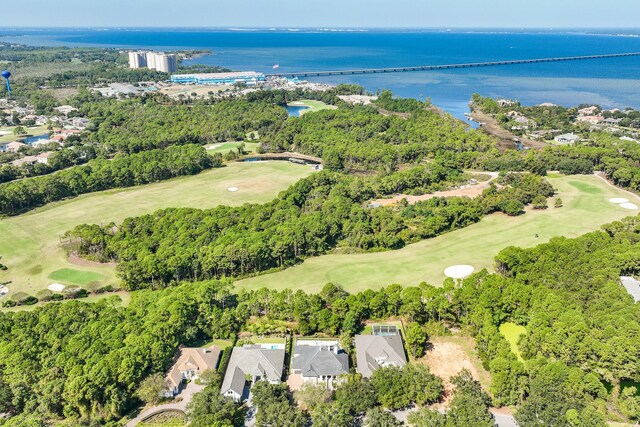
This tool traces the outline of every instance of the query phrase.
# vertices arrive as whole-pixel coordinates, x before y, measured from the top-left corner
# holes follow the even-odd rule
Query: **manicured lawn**
[[[619,189],[611,187],[596,176],[566,176],[554,175],[548,179],[558,191],[558,196],[563,199],[564,207],[529,212],[518,217],[508,217],[502,214],[493,214],[468,227],[410,245],[397,251],[357,254],[331,254],[307,259],[301,264],[283,271],[250,278],[236,282],[238,286],[249,289],[268,287],[274,289],[302,289],[309,292],[319,292],[328,281],[342,285],[348,292],[359,292],[370,288],[375,289],[395,283],[403,285],[416,285],[424,281],[438,286],[445,278],[443,271],[446,267],[461,264],[472,264],[478,272],[485,268],[492,271],[496,254],[505,247],[511,246],[530,247],[546,242],[554,236],[574,237],[598,229],[601,225],[633,215],[637,215],[638,211],[629,211],[609,202],[608,198],[619,197],[634,199],[632,195]]]
[[[224,154],[232,150],[236,150],[241,142],[227,142],[219,144],[212,144],[206,148],[209,153],[220,153]],[[244,142],[245,148],[244,146],[244,151],[248,153],[255,153],[257,147],[260,143],[252,142]],[[208,148],[210,147],[216,147],[214,148]]]
[[[288,104],[294,106],[304,106],[309,107],[301,112],[301,114],[305,114],[310,112],[314,112],[329,109],[337,109],[337,106],[329,105],[321,101],[313,100],[301,100],[297,101],[294,101]]]
[[[119,292],[116,293],[92,294],[85,298],[77,299],[84,302],[96,302],[113,297],[117,297],[122,301],[118,304],[121,306],[127,306],[131,300],[131,295],[126,292]],[[33,305],[18,306],[14,307],[6,308],[1,308],[0,310],[10,312],[27,311],[31,311],[45,304],[53,303],[55,302],[48,302],[44,303],[40,303]],[[60,303],[66,303],[73,300],[64,300]]]
[[[0,127],[0,143],[12,142],[17,140],[24,139],[27,135],[14,135],[13,132],[16,127]],[[34,126],[36,127],[23,126],[28,135],[41,135],[49,132],[46,125],[41,126]],[[6,135],[5,132],[10,132]]]
[[[186,207],[209,208],[219,205],[237,206],[248,202],[263,203],[273,199],[278,193],[312,172],[312,168],[281,161],[251,163],[232,162],[223,168],[206,171],[200,174],[127,189],[120,189],[90,194],[51,204],[19,216],[0,218],[0,257],[9,270],[0,272],[0,282],[12,281],[8,285],[10,293],[22,291],[32,294],[56,281],[49,276],[76,280],[79,285],[90,282],[99,275],[101,284],[117,284],[114,268],[107,266],[79,266],[71,264],[59,244],[64,233],[80,223],[108,224],[112,221],[118,223],[127,217],[150,213],[158,209],[172,207]],[[238,187],[238,192],[229,192],[228,187]]]
[[[506,338],[510,345],[512,352],[517,355],[518,359],[524,362],[517,344],[520,336],[526,334],[526,328],[522,326],[509,322],[501,324],[499,329],[500,333]]]
[[[50,279],[63,284],[69,284],[86,285],[92,282],[97,282],[104,279],[104,275],[90,271],[82,271],[75,269],[65,268],[53,272],[48,276]]]

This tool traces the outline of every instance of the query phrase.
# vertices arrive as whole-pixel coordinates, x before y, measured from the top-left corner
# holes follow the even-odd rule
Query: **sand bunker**
[[[60,292],[64,290],[65,288],[65,286],[61,284],[57,283],[53,283],[48,286],[48,289],[54,292]]]
[[[625,209],[632,210],[638,210],[638,206],[636,204],[630,203],[623,203],[619,206]]]
[[[230,187],[229,186],[228,191],[233,192],[237,192],[238,190],[238,188],[236,187]]]
[[[2,297],[6,295],[9,291],[8,287],[4,285],[0,285],[0,297]]]
[[[616,204],[621,204],[630,202],[629,201],[629,200],[625,198],[612,198],[608,200],[610,201],[609,202]]]
[[[444,271],[445,276],[452,278],[459,279],[465,278],[470,275],[474,272],[474,267],[470,265],[457,265],[446,268]]]

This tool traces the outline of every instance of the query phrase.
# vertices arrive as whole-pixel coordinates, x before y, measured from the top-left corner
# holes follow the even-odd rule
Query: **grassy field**
[[[131,294],[127,292],[122,291],[115,293],[92,294],[84,298],[77,299],[77,301],[90,302],[91,303],[114,297],[118,297],[120,301],[118,305],[127,307],[131,300]],[[31,311],[45,304],[47,304],[50,302],[43,303],[41,302],[34,305],[26,305],[7,308],[0,308],[0,311],[10,312],[27,311]],[[61,303],[66,303],[75,300],[65,300]]]
[[[87,223],[107,224],[112,221],[120,222],[127,217],[149,213],[161,208],[174,207],[191,207],[208,208],[223,204],[236,206],[249,202],[262,203],[273,199],[278,193],[312,172],[311,168],[286,162],[271,161],[255,163],[230,163],[226,167],[207,171],[195,176],[182,177],[171,180],[133,188],[112,190],[84,195],[76,198],[54,203],[19,216],[0,218],[0,255],[8,270],[0,273],[0,282],[12,281],[9,285],[10,295],[18,291],[33,293],[55,282],[67,285],[75,284],[82,285],[97,281],[103,284],[116,284],[115,273],[113,267],[96,265],[80,266],[71,264],[59,244],[61,235],[78,224]],[[239,191],[230,193],[227,189],[232,186],[238,187]]]
[[[526,334],[526,328],[522,326],[509,322],[501,324],[499,329],[500,333],[504,336],[509,343],[512,351],[517,356],[520,361],[524,362],[517,344],[520,336]]]
[[[0,127],[0,143],[6,143],[18,140],[24,139],[27,135],[14,135],[14,131],[15,127]],[[28,135],[40,135],[44,134],[49,132],[46,125],[41,126],[24,127]]]
[[[86,285],[90,283],[102,280],[104,278],[101,274],[90,271],[81,271],[74,269],[65,268],[54,271],[47,277],[54,281],[67,283],[79,285]]]
[[[319,111],[329,109],[337,109],[337,106],[329,105],[321,101],[313,100],[300,100],[298,101],[294,101],[289,103],[288,105],[293,106],[304,106],[309,107],[302,111],[301,115],[306,113]]]
[[[637,213],[622,208],[609,202],[608,198],[617,197],[634,198],[630,194],[608,185],[597,176],[556,176],[548,177],[565,204],[563,208],[551,208],[541,211],[530,211],[518,217],[508,217],[502,214],[494,214],[469,227],[416,243],[397,251],[357,254],[332,254],[311,258],[299,265],[280,272],[250,278],[236,282],[238,286],[249,289],[264,287],[279,289],[289,288],[317,292],[329,281],[341,285],[348,291],[355,292],[371,288],[375,289],[394,283],[405,285],[416,285],[423,281],[436,285],[441,284],[445,278],[443,271],[446,267],[461,264],[471,264],[478,271],[484,268],[492,269],[494,256],[502,249],[511,245],[530,247],[547,241],[554,236],[574,237],[597,229],[602,225]]]
[[[241,142],[227,142],[219,144],[213,144],[207,147],[207,151],[210,153],[220,153],[224,154],[232,150],[236,150]],[[244,142],[245,148],[244,146],[244,151],[248,153],[255,153],[257,146],[260,144],[256,142]]]

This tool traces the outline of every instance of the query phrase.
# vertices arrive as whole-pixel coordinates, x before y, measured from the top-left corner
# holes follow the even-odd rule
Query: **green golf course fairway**
[[[51,204],[19,216],[0,218],[0,261],[8,267],[8,271],[0,271],[0,282],[12,282],[7,285],[11,294],[21,291],[33,294],[55,282],[67,285],[77,284],[82,285],[95,281],[105,284],[116,284],[114,267],[88,264],[82,266],[71,264],[59,244],[61,236],[76,225],[84,223],[108,224],[113,221],[118,223],[127,217],[150,213],[158,209],[170,207],[186,207],[209,208],[219,205],[240,205],[246,203],[264,203],[274,198],[279,192],[312,173],[312,168],[282,161],[268,161],[248,163],[233,162],[222,168],[210,170],[197,175],[184,177],[147,185],[88,194]],[[228,187],[238,187],[238,192],[229,192]]]
[[[637,215],[638,211],[626,210],[608,201],[612,197],[624,197],[639,205],[638,198],[623,190],[612,187],[597,176],[565,176],[551,175],[548,180],[558,191],[557,196],[563,200],[564,208],[551,207],[541,211],[528,210],[526,214],[516,217],[509,217],[503,214],[493,214],[468,227],[410,245],[401,250],[358,254],[332,254],[311,258],[296,266],[282,271],[237,281],[236,286],[248,289],[267,287],[274,289],[302,289],[308,292],[318,292],[328,281],[341,285],[349,292],[359,292],[370,288],[375,289],[395,283],[403,285],[416,285],[424,281],[439,286],[445,279],[443,270],[452,265],[471,264],[477,272],[485,268],[492,270],[494,257],[502,249],[509,246],[531,247],[547,241],[555,236],[574,237],[597,229],[602,225],[628,216]],[[553,206],[553,199],[548,205]]]
[[[313,100],[300,100],[298,101],[294,101],[289,103],[288,105],[293,106],[304,106],[308,108],[301,111],[301,115],[303,114],[325,110],[330,109],[337,109],[337,106],[329,105],[321,101]]]
[[[507,322],[500,325],[499,331],[505,338],[509,342],[512,352],[517,356],[520,361],[524,362],[517,344],[519,339],[521,335],[525,335],[527,332],[525,327],[509,322]]]
[[[98,273],[90,271],[82,271],[74,269],[64,268],[52,272],[48,277],[53,280],[51,281],[68,283],[80,285],[86,285],[92,282],[99,282],[104,280],[104,276]]]

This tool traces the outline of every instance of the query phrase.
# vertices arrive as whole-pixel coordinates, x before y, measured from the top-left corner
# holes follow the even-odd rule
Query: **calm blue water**
[[[351,32],[189,30],[95,30],[20,30],[0,29],[0,35],[12,35],[1,40],[36,45],[98,46],[167,50],[192,49],[211,49],[214,53],[190,62],[224,66],[232,69],[271,72],[274,64],[280,64],[279,72],[423,65],[630,52],[640,52],[640,32],[636,30],[615,30],[605,34],[591,34],[587,31],[557,32],[383,31]],[[477,92],[487,96],[517,99],[526,104],[549,102],[564,105],[575,105],[581,103],[596,103],[606,107],[640,107],[640,57],[585,61],[516,65],[499,67],[391,74],[314,78],[310,80],[332,83],[344,82],[361,84],[371,91],[390,89],[399,95],[424,99],[430,97],[435,104],[462,118],[472,93]]]
[[[289,117],[300,117],[302,111],[306,110],[310,107],[302,106],[295,106],[287,105],[286,108],[289,114]]]
[[[32,144],[32,143],[44,140],[48,140],[49,138],[49,134],[47,133],[45,134],[37,135],[25,138],[23,142],[27,144]]]

